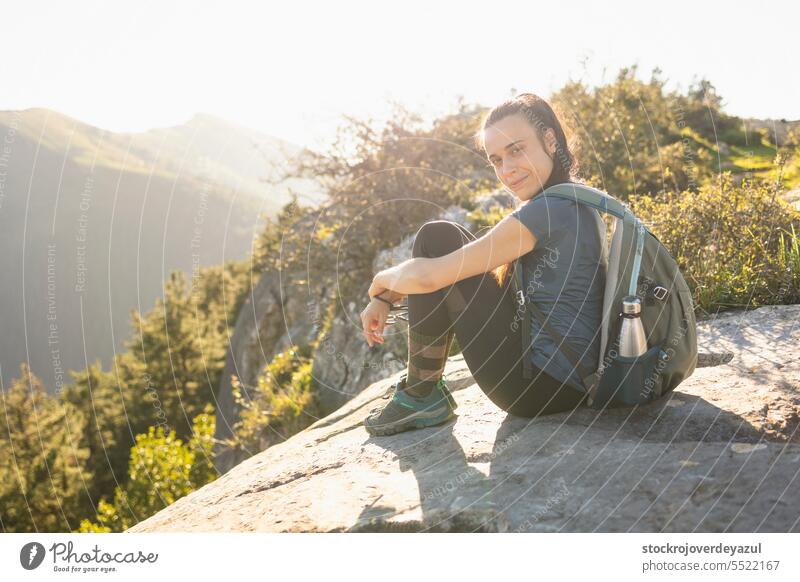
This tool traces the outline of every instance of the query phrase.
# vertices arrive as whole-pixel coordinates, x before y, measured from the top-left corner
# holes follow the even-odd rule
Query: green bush
[[[684,94],[667,90],[658,69],[654,70],[648,83],[639,79],[636,66],[621,69],[614,81],[592,88],[578,82],[568,82],[552,96],[551,100],[576,139],[575,152],[580,162],[581,173],[589,183],[623,200],[630,196],[674,190],[696,189],[708,175],[713,174],[717,157],[710,152],[716,147],[714,131],[727,130],[735,121],[719,110],[720,100],[711,84],[703,80]]]
[[[800,232],[800,214],[780,198],[776,185],[763,181],[745,181],[737,186],[729,173],[724,173],[717,184],[707,184],[697,191],[667,192],[657,197],[640,197],[630,202],[631,209],[643,220],[675,258],[694,293],[696,305],[705,312],[714,312],[730,308],[797,303],[800,298],[800,257],[797,237]]]
[[[173,430],[165,434],[163,426],[150,427],[147,434],[141,434],[136,437],[136,444],[131,450],[129,465],[129,480],[122,486],[115,487],[113,502],[101,499],[98,505],[97,521],[81,520],[79,532],[84,533],[121,532],[161,510],[198,488],[216,479],[218,475],[213,466],[213,437],[215,424],[213,407],[207,405],[203,413],[193,419],[193,435],[187,443],[182,442]]]
[[[311,372],[312,364],[310,346],[292,346],[275,356],[258,378],[256,386],[246,388],[237,376],[233,376],[232,381],[234,399],[240,410],[239,419],[234,425],[234,435],[228,444],[236,451],[243,451],[251,455],[288,438],[312,424],[317,418],[316,385]]]
[[[741,126],[729,128],[719,136],[719,140],[728,144],[743,147],[753,147],[761,145],[762,133],[755,129],[745,129],[743,123]]]
[[[431,126],[419,116],[398,104],[386,123],[346,117],[333,143],[323,152],[305,150],[293,159],[283,178],[310,178],[321,184],[328,191],[324,209],[316,211],[293,204],[283,210],[277,220],[271,220],[255,242],[254,262],[258,269],[303,264],[306,277],[314,273],[314,284],[319,288],[329,286],[337,288],[337,300],[346,305],[351,301],[362,301],[372,275],[373,260],[379,251],[396,246],[410,233],[451,205],[469,205],[474,192],[484,190],[497,179],[483,154],[474,150],[473,135],[484,108],[461,103],[458,110],[435,120]]]

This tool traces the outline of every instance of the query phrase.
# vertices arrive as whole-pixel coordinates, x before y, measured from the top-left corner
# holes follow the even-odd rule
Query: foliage
[[[314,280],[317,286],[335,285],[345,304],[355,297],[362,298],[371,279],[373,259],[378,251],[394,246],[449,205],[468,204],[475,190],[489,187],[494,175],[482,155],[475,151],[472,142],[480,109],[461,103],[457,112],[436,120],[430,128],[425,127],[418,116],[398,105],[387,124],[380,127],[371,120],[359,120],[348,117],[328,150],[322,153],[305,151],[287,172],[287,177],[313,177],[327,188],[328,198],[321,209],[297,229],[297,220],[308,217],[308,211],[293,209],[288,225],[270,223],[257,243],[256,263],[263,266],[268,256],[281,256],[281,264],[300,264],[322,280]],[[290,257],[299,257],[302,251],[302,263],[293,263]]]
[[[474,209],[467,213],[467,219],[473,223],[475,231],[479,233],[490,229],[498,223],[508,214],[507,210],[497,205],[490,207],[488,211],[478,208]],[[475,235],[480,237],[480,234]]]
[[[117,354],[108,373],[96,361],[80,372],[69,371],[73,380],[57,395],[49,397],[26,367],[3,398],[5,416],[0,421],[0,498],[3,502],[0,527],[7,531],[68,531],[82,520],[97,514],[96,499],[113,495],[116,488],[128,481],[130,449],[136,444],[135,435],[147,435],[152,428],[188,441],[194,432],[188,420],[202,414],[214,400],[232,328],[251,281],[249,265],[244,261],[198,269],[190,290],[183,274],[174,273],[166,285],[164,298],[146,315],[133,314],[138,333],[126,342],[128,350]],[[206,454],[192,471],[213,470]],[[40,419],[35,430],[27,426],[30,418]],[[192,483],[204,480],[193,475]]]
[[[761,181],[745,181],[738,187],[729,173],[724,173],[718,184],[706,184],[697,191],[666,192],[657,197],[638,197],[631,202],[631,208],[671,252],[693,291],[696,304],[707,313],[735,307],[756,307],[764,305],[797,303],[800,299],[800,260],[797,235],[800,230],[800,214],[779,198],[777,185]]]
[[[212,407],[208,404],[204,411],[193,419],[193,435],[187,443],[176,437],[174,429],[166,435],[163,426],[150,427],[147,433],[136,436],[136,445],[131,449],[128,473],[129,479],[124,485],[115,488],[113,502],[100,499],[96,521],[82,520],[79,532],[120,532],[156,513],[173,502],[212,481],[218,476],[213,467],[213,437],[215,424]]]
[[[70,529],[73,518],[86,503],[84,488],[95,476],[86,468],[89,451],[80,437],[86,429],[86,417],[67,402],[61,402],[47,395],[40,381],[23,362],[20,367],[20,377],[14,380],[8,391],[1,392],[3,419],[0,431],[0,524],[5,532],[62,531]]]
[[[318,213],[308,207],[303,207],[299,203],[295,193],[290,202],[284,205],[275,217],[266,217],[264,227],[254,242],[253,255],[253,271],[259,273],[270,271],[276,272],[289,265],[301,264],[309,242],[302,233],[306,232],[311,228],[310,224],[318,218]]]
[[[127,468],[127,460],[131,444],[130,437],[123,432],[125,415],[123,400],[114,374],[103,371],[100,361],[96,361],[81,372],[70,371],[73,382],[65,387],[60,396],[63,400],[71,405],[71,409],[86,418],[81,435],[73,433],[76,440],[84,444],[88,450],[87,469],[93,473],[94,478],[86,483],[87,501],[99,498],[101,494],[112,491],[118,479],[124,478]],[[94,512],[94,505],[88,504],[77,515],[86,515]],[[73,421],[72,426],[80,426],[77,421]]]
[[[721,99],[709,82],[704,80],[692,86],[686,95],[665,90],[666,82],[655,68],[648,83],[636,78],[637,66],[622,68],[613,82],[592,89],[579,82],[570,82],[552,96],[551,101],[561,111],[565,121],[577,137],[576,153],[588,182],[624,200],[631,195],[695,189],[713,173],[717,146],[717,133],[733,126],[735,120],[721,112]]]
[[[124,344],[128,351],[117,360],[115,367],[124,388],[125,404],[133,434],[146,431],[155,419],[175,429],[178,437],[186,438],[190,432],[190,419],[201,413],[206,404],[215,402],[214,396],[224,364],[229,340],[239,308],[252,281],[246,262],[230,262],[223,266],[202,268],[189,289],[185,275],[179,271],[173,272],[165,284],[164,297],[158,299],[154,308],[145,316],[132,312],[134,336]]]
[[[230,444],[234,450],[248,451],[250,455],[288,438],[313,423],[318,417],[314,378],[311,372],[312,364],[310,347],[291,346],[274,357],[257,380],[257,386],[246,388],[235,375],[232,382],[235,401],[240,410],[239,420],[234,424],[234,436]]]

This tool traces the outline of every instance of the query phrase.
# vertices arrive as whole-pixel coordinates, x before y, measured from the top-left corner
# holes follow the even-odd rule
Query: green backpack
[[[587,397],[586,404],[595,409],[637,405],[650,402],[668,393],[692,374],[697,364],[696,324],[692,294],[674,259],[666,248],[622,202],[600,191],[581,184],[566,183],[550,187],[538,195],[575,201],[614,216],[614,231],[609,250],[601,329],[600,360],[596,366],[586,367],[579,357],[525,293],[523,264],[518,258],[514,263],[513,284],[518,303],[531,312],[580,374]],[[617,352],[622,322],[622,299],[630,294],[641,299],[641,319],[647,340],[648,351],[636,357],[622,357]],[[525,379],[531,379],[532,373],[528,351],[531,347],[530,317],[522,317],[522,343]]]

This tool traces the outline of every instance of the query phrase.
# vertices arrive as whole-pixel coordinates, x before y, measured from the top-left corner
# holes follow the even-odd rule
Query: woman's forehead
[[[502,150],[515,142],[529,138],[535,133],[534,130],[526,120],[521,117],[516,115],[511,115],[504,118],[485,128],[483,137],[484,145],[487,155],[494,155],[499,154]]]

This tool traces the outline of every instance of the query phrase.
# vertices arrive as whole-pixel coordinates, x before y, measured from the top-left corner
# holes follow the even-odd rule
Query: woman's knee
[[[436,257],[446,255],[467,243],[469,239],[465,228],[455,222],[447,220],[432,220],[423,224],[416,233],[412,249],[412,257]]]

